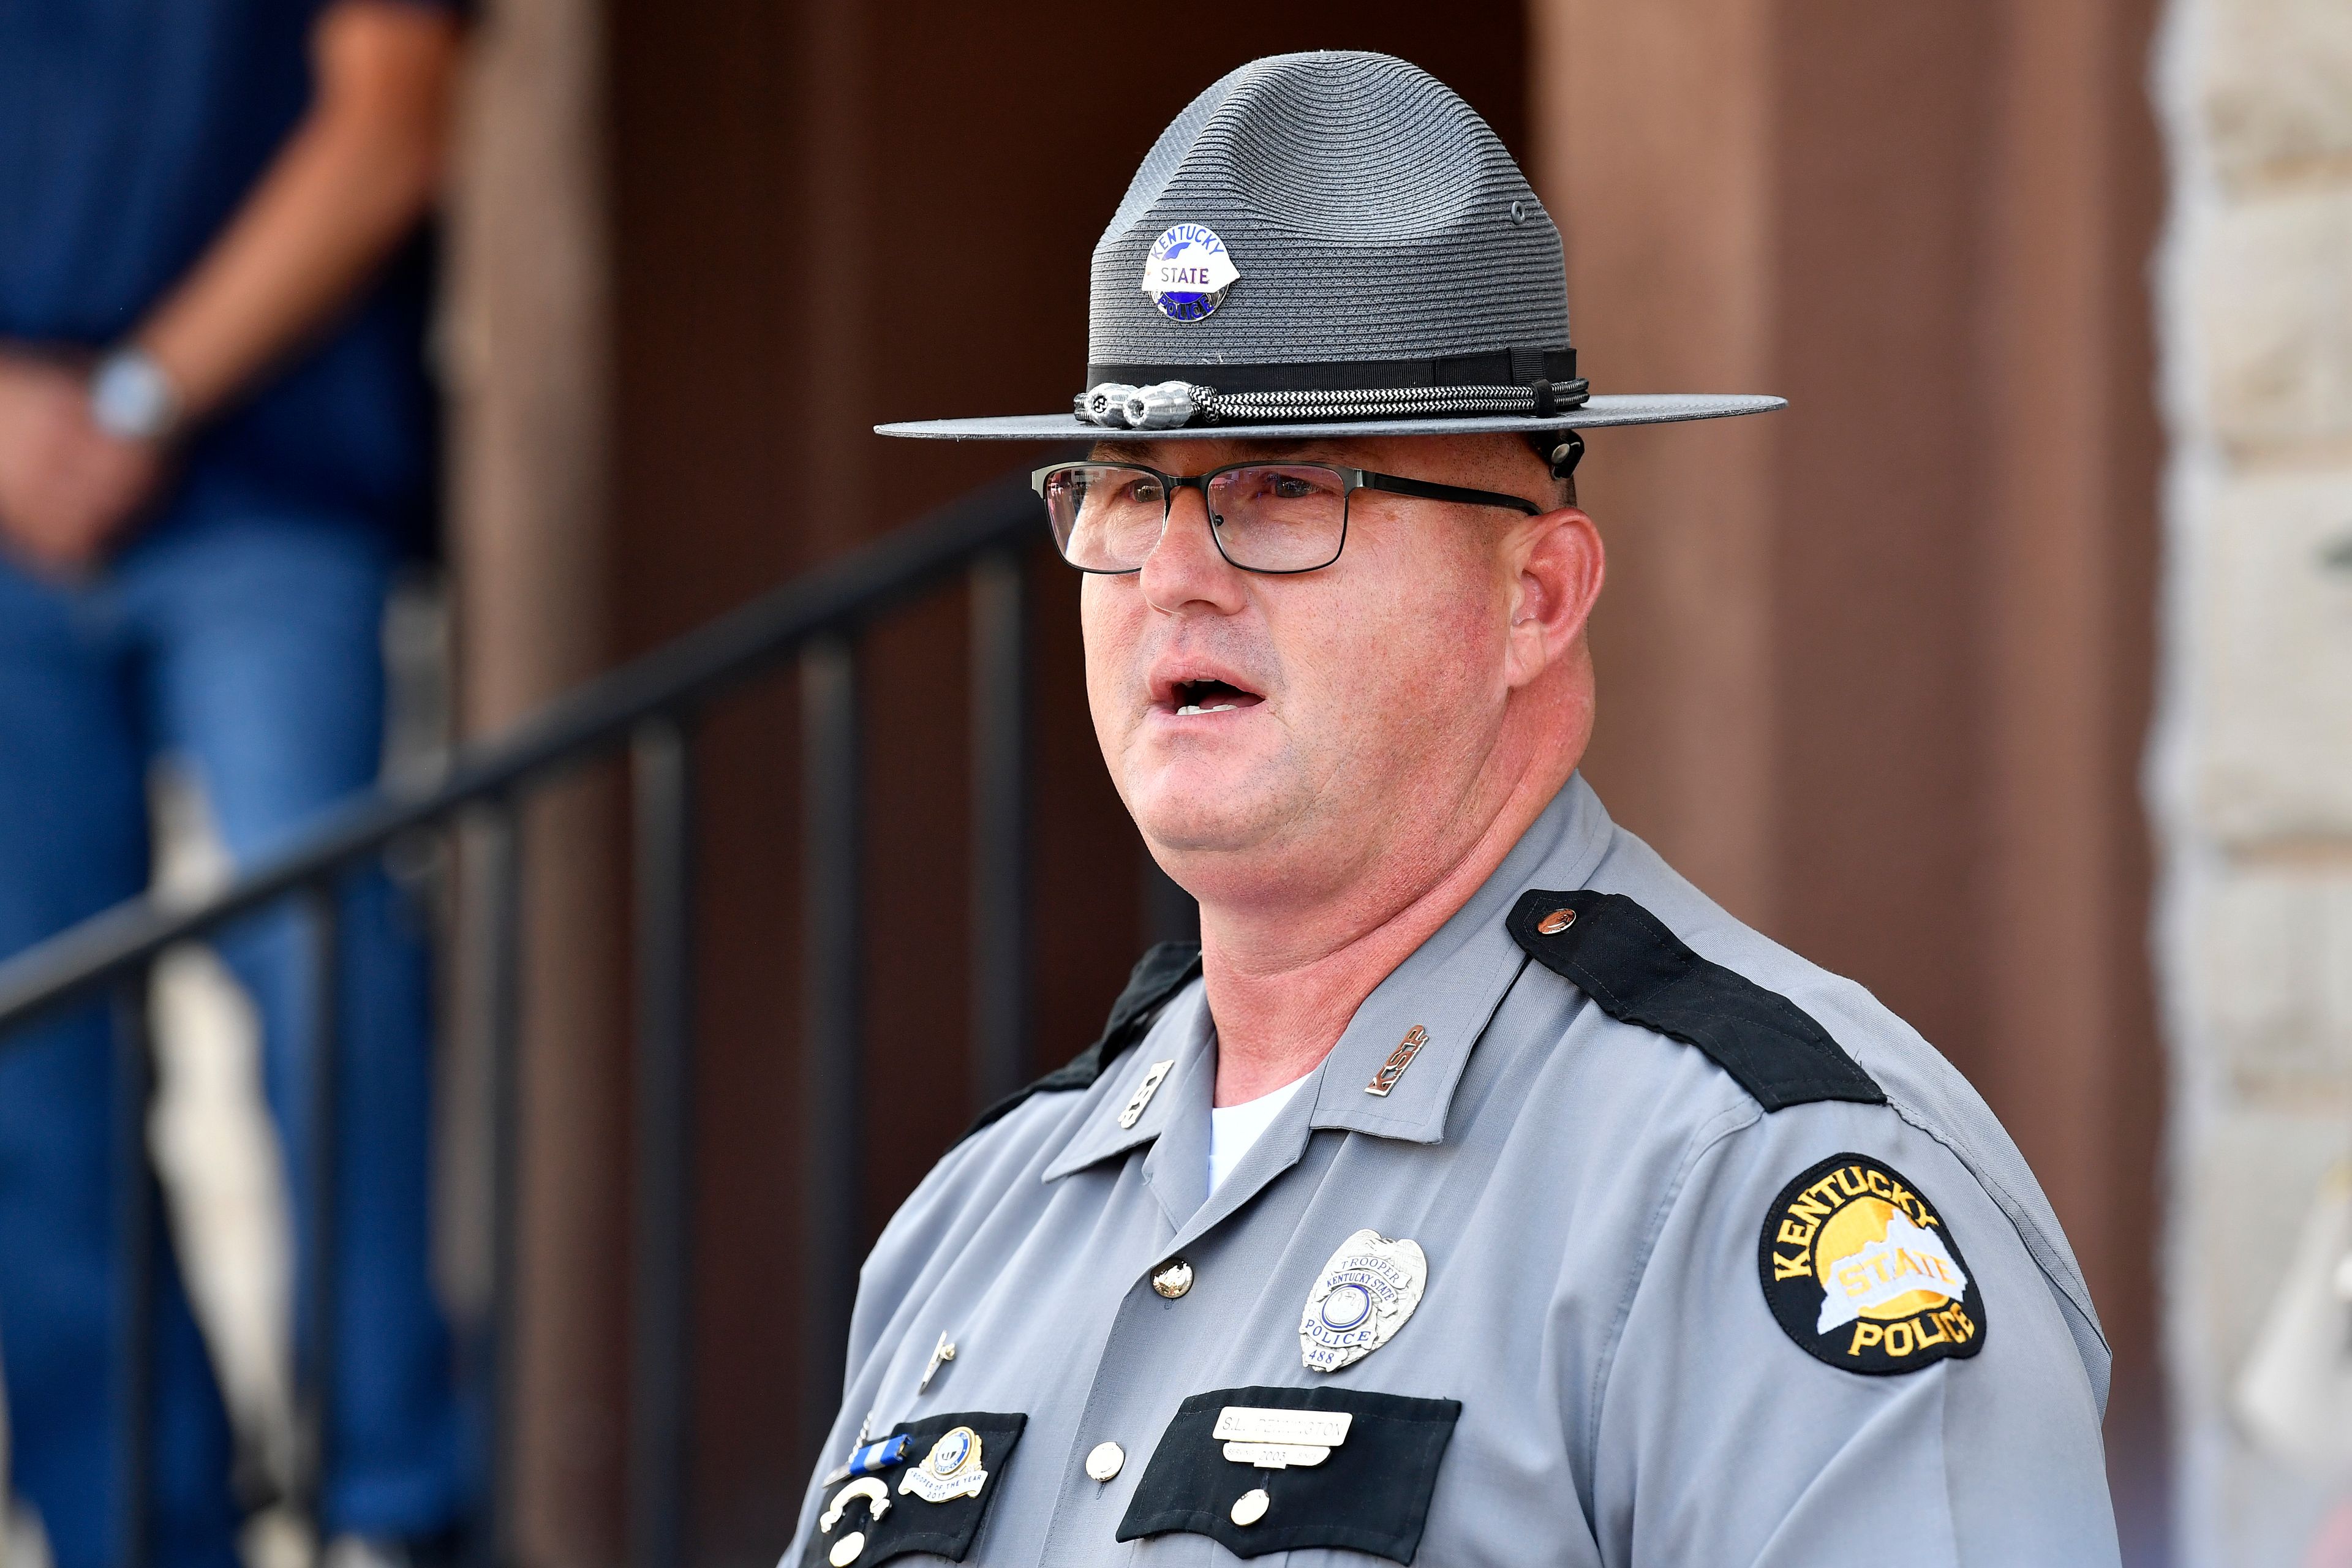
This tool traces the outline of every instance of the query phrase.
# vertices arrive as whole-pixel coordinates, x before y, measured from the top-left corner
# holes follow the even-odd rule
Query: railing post
[[[149,1153],[148,1125],[154,1087],[149,1011],[151,968],[144,964],[117,984],[112,1002],[115,1104],[113,1130],[118,1274],[115,1303],[115,1494],[120,1500],[116,1562],[123,1568],[143,1568],[151,1554],[151,1497],[157,1268],[159,1247],[158,1186]]]
[[[971,1071],[976,1110],[1017,1090],[1029,1076],[1028,1006],[1029,910],[1028,854],[1028,756],[1029,704],[1024,553],[1011,549],[983,556],[971,576],[971,698],[972,763],[971,963],[973,1022]]]
[[[478,988],[480,1037],[488,1051],[489,1070],[491,1316],[488,1352],[490,1425],[482,1551],[485,1568],[509,1568],[519,1561],[515,1528],[519,1403],[520,1146],[521,837],[517,808],[510,800],[499,799],[487,815],[477,837],[479,884],[474,975]]]
[[[308,1195],[297,1338],[300,1346],[296,1506],[312,1528],[313,1562],[325,1556],[324,1494],[332,1459],[333,1390],[337,1362],[339,1214],[341,1051],[341,901],[332,874],[307,886],[298,898],[309,1023],[305,1041],[307,1138],[302,1151]]]
[[[803,750],[803,1104],[805,1259],[801,1366],[803,1441],[812,1453],[820,1449],[837,1407],[848,1324],[854,1301],[861,1229],[862,1090],[860,1022],[859,713],[855,655],[846,639],[831,636],[814,642],[801,658]]]
[[[635,941],[638,1029],[635,1106],[635,1181],[633,1392],[630,1428],[631,1556],[635,1568],[679,1568],[686,1547],[685,1503],[690,1430],[690,1343],[692,1092],[691,959],[692,784],[688,741],[679,720],[663,715],[640,723],[632,741],[635,834]]]

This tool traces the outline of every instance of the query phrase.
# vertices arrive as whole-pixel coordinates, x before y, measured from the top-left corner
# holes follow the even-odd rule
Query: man
[[[13,952],[144,889],[149,870],[143,776],[163,752],[188,764],[231,851],[247,858],[376,775],[383,723],[382,616],[391,578],[428,522],[434,412],[421,364],[425,280],[415,229],[437,183],[461,19],[433,0],[176,0],[162,5],[0,0],[0,953]],[[0,1321],[16,1493],[39,1514],[59,1568],[110,1563],[141,1510],[158,1563],[226,1565],[235,1560],[228,1427],[174,1268],[162,1269],[150,1500],[116,1496],[117,1269],[110,1030],[101,1006],[0,1042]],[[344,889],[343,1163],[338,1173],[337,1379],[329,1391],[323,1527],[390,1551],[445,1540],[464,1502],[447,1335],[431,1292],[428,1251],[429,994],[414,913],[379,873]],[[308,1029],[297,931],[279,919],[253,925],[224,947],[264,1020],[268,1089],[285,1138],[299,1219],[309,1218]]]
[[[1865,994],[1742,928],[1613,825],[1576,772],[1595,713],[1586,622],[1603,579],[1601,542],[1569,487],[1583,426],[1759,412],[1769,398],[1589,397],[1574,374],[1556,230],[1507,153],[1465,105],[1413,67],[1376,55],[1317,54],[1256,61],[1189,107],[1153,148],[1094,255],[1091,364],[1078,415],[885,426],[908,437],[1092,437],[1088,458],[1041,469],[1036,481],[1062,553],[1080,569],[1089,699],[1105,760],[1155,858],[1201,901],[1202,947],[1148,955],[1094,1047],[990,1118],[946,1157],[888,1227],[863,1273],[843,1409],[790,1560],[845,1567],[917,1552],[1006,1563],[1204,1563],[1233,1555],[1454,1564],[2097,1564],[2117,1554],[2099,1446],[2108,1360],[2078,1273],[2034,1182],[1981,1102],[1930,1047]]]

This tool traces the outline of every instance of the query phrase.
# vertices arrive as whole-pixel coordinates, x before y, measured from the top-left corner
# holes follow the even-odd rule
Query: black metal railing
[[[1029,931],[1026,618],[1024,559],[1042,531],[1026,485],[1008,479],[789,584],[561,699],[499,740],[459,749],[436,783],[385,787],[353,799],[213,896],[182,907],[136,900],[0,963],[0,1050],[17,1026],[111,990],[121,1089],[116,1149],[121,1247],[116,1387],[123,1568],[147,1563],[153,1324],[161,1212],[145,1137],[153,1079],[147,1007],[152,965],[166,950],[267,908],[293,903],[304,929],[310,1025],[307,1148],[287,1152],[308,1175],[299,1322],[297,1507],[315,1521],[335,1363],[333,1272],[339,1038],[340,881],[406,835],[465,832],[479,1030],[489,1053],[491,1312],[488,1339],[492,1423],[484,1555],[498,1568],[514,1562],[518,1207],[524,799],[581,764],[626,747],[633,783],[635,996],[628,1541],[631,1568],[676,1568],[684,1562],[689,1379],[694,743],[698,716],[724,689],[796,658],[802,690],[805,920],[802,1193],[807,1228],[801,1358],[807,1439],[812,1448],[831,1421],[859,1260],[859,632],[890,609],[965,574],[970,590],[974,968],[970,1074],[982,1102],[1018,1085],[1025,1058]]]

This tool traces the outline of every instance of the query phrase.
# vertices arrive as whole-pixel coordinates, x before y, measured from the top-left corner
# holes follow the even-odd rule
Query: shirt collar
[[[1599,865],[1614,825],[1580,773],[1573,776],[1469,900],[1367,996],[1305,1093],[1316,1096],[1306,1127],[1341,1129],[1422,1143],[1441,1142],[1453,1096],[1473,1047],[1527,960],[1504,923],[1519,893],[1533,885],[1578,889]],[[1170,1185],[1161,1199],[1172,1216],[1194,1213],[1205,1194],[1208,1117],[1214,1076],[1213,1030],[1202,982],[1196,978],[1171,1000],[1142,1041],[1118,1064],[1115,1085],[1080,1132],[1042,1174],[1049,1182],[1158,1139],[1182,1117],[1199,1149],[1156,1151],[1153,1163]],[[1376,1074],[1415,1027],[1426,1037],[1383,1097],[1367,1091]],[[1132,1127],[1119,1127],[1119,1116],[1154,1065],[1173,1062]]]
[[[1580,773],[1573,776],[1471,899],[1366,997],[1326,1061],[1310,1124],[1427,1143],[1442,1142],[1452,1099],[1475,1045],[1527,960],[1504,922],[1520,893],[1531,886],[1579,889],[1601,862],[1613,825]],[[1383,1097],[1367,1090],[1374,1077],[1418,1028],[1425,1037]]]
[[[1214,1086],[1213,1035],[1202,982],[1197,976],[1169,1000],[1141,1040],[1119,1058],[1110,1075],[1114,1086],[1071,1143],[1045,1169],[1041,1179],[1050,1182],[1159,1138],[1188,1099],[1198,1099],[1205,1107]],[[1131,1127],[1121,1127],[1119,1118],[1154,1067],[1172,1061]],[[1202,1183],[1205,1184],[1205,1150]]]

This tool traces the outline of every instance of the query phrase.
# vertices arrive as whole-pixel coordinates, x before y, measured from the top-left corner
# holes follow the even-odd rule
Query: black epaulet
[[[1697,1047],[1769,1111],[1822,1100],[1885,1103],[1882,1088],[1813,1019],[1790,1000],[1694,952],[1643,906],[1622,894],[1533,889],[1523,894],[1507,921],[1510,934],[1535,960],[1580,988],[1610,1016]]]
[[[959,1140],[959,1143],[1004,1116],[1035,1094],[1090,1088],[1116,1059],[1146,1034],[1168,1001],[1202,971],[1201,949],[1196,943],[1161,942],[1150,949],[1136,964],[1125,988],[1114,1003],[1100,1037],[1068,1063],[986,1109]]]

